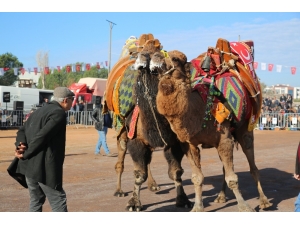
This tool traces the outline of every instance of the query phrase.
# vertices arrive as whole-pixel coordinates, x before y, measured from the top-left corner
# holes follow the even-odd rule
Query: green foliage
[[[108,70],[102,67],[99,71],[94,65],[93,67],[91,67],[89,71],[72,72],[68,73],[66,71],[66,67],[61,68],[61,70],[59,73],[57,69],[54,69],[53,74],[51,70],[50,74],[45,76],[45,88],[48,89],[52,90],[56,87],[58,86],[62,86],[69,87],[72,83],[76,83],[82,78],[88,77],[101,78],[107,78],[108,76]],[[42,88],[42,80],[41,76],[38,83],[38,88]],[[78,63],[76,64],[81,64],[82,66],[82,63]]]
[[[9,70],[4,73],[4,76],[0,76],[0,85],[7,86],[11,86],[14,82],[18,80],[18,76],[16,76],[15,77],[13,68],[15,67],[19,68],[23,67],[23,63],[19,62],[18,58],[10,53],[7,53],[0,55],[0,68],[10,68]]]

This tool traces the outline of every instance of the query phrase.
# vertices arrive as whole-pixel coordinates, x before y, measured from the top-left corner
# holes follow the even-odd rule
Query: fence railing
[[[284,130],[300,130],[300,113],[263,113],[260,117],[256,129],[263,130],[273,130],[277,129]],[[0,128],[17,128],[23,125],[26,119],[26,115],[31,112],[28,111],[10,110],[2,110],[2,113],[0,110]],[[95,125],[91,116],[93,111],[84,111],[80,112],[68,111],[66,114],[66,125],[72,125],[76,127],[82,126],[86,127]]]

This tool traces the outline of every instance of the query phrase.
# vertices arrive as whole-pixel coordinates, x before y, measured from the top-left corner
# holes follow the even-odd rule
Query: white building
[[[293,97],[293,99],[300,99],[300,87],[293,87],[288,84],[277,84],[269,87],[266,87],[264,91],[269,92],[267,91],[271,91],[275,94],[278,95],[285,94],[283,95],[291,94]]]

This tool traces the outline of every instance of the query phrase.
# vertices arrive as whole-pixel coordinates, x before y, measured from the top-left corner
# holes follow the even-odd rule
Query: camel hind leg
[[[150,147],[145,145],[143,142],[137,139],[131,140],[129,139],[127,143],[127,147],[129,151],[133,161],[134,167],[134,176],[135,180],[134,185],[134,189],[132,195],[132,196],[129,200],[126,206],[126,210],[131,211],[141,211],[143,207],[140,200],[140,193],[141,185],[147,180],[148,172],[148,166],[151,162],[152,152]]]
[[[121,187],[121,178],[124,171],[124,161],[127,150],[126,144],[127,140],[127,133],[125,129],[122,130],[120,134],[117,138],[118,157],[117,163],[115,165],[115,169],[117,176],[117,187],[115,193],[114,191],[114,196],[118,197],[122,197],[126,196]]]
[[[224,138],[226,139],[221,140],[218,147],[217,146],[218,153],[223,164],[225,172],[225,179],[228,186],[233,192],[236,198],[238,205],[239,211],[246,212],[254,212],[254,209],[251,208],[243,198],[240,192],[238,184],[238,178],[233,169],[233,149],[234,145],[233,141],[229,138]]]
[[[256,184],[259,195],[260,205],[259,207],[262,209],[268,208],[272,206],[272,203],[270,203],[264,193],[261,185],[259,171],[255,163],[254,150],[254,138],[253,131],[249,132],[250,131],[243,132],[245,133],[238,132],[237,139],[241,146],[244,153],[245,154],[249,164],[250,170],[250,172]]]
[[[193,204],[189,201],[187,196],[184,191],[181,178],[184,171],[181,166],[181,162],[184,155],[184,153],[181,148],[179,142],[178,142],[174,145],[170,147],[166,147],[164,150],[164,155],[168,163],[168,174],[170,179],[174,181],[176,192],[176,207],[180,207],[191,208]]]

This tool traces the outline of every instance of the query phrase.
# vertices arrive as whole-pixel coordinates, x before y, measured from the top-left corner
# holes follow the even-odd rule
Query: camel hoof
[[[247,205],[242,205],[244,206],[240,206],[238,207],[240,212],[256,212],[254,209]]]
[[[202,206],[201,208],[200,206],[198,207],[194,206],[192,210],[189,212],[204,212],[204,207]]]
[[[267,201],[268,202],[262,202],[259,207],[261,208],[259,209],[265,209],[270,207],[274,204],[272,203],[271,203]]]
[[[178,195],[176,198],[176,207],[187,208],[191,208],[193,207],[193,203],[192,202],[188,200],[187,196],[185,194],[183,195]]]
[[[216,203],[225,203],[226,201],[226,197],[224,196],[219,196],[213,201]]]
[[[138,198],[132,197],[128,202],[125,209],[128,211],[132,212],[133,211],[139,212],[142,211],[143,205],[142,207],[141,203]]]
[[[155,183],[154,183],[150,185],[149,184],[148,188],[150,191],[155,192],[160,190],[161,188]]]
[[[124,197],[127,195],[122,191],[116,191],[114,194],[115,197]]]

